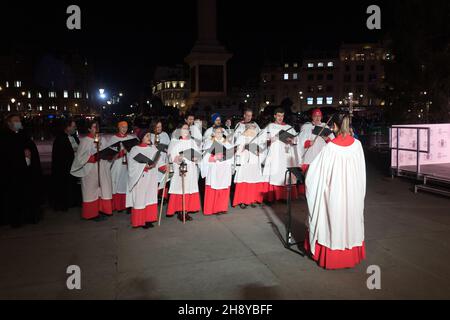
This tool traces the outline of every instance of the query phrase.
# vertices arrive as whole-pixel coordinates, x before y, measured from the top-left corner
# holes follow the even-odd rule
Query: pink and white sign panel
[[[404,125],[392,126],[390,141],[391,148],[397,148],[397,131],[399,136],[398,143],[400,148],[417,150],[417,129],[418,127],[419,134],[420,150],[426,152],[428,145],[428,133],[430,138],[430,148],[429,153],[420,153],[419,165],[450,163],[450,124],[422,124],[418,125]],[[404,151],[400,150],[398,155],[399,161],[399,166],[405,166],[416,165],[417,161],[416,155],[416,151]],[[392,150],[391,159],[391,167],[397,167],[397,150]]]

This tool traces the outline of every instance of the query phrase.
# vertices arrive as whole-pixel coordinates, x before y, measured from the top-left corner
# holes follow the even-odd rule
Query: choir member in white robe
[[[188,221],[193,220],[189,213],[201,211],[198,183],[199,171],[196,163],[202,159],[193,159],[188,155],[180,154],[181,152],[193,149],[197,152],[200,152],[196,142],[190,138],[188,124],[183,124],[179,129],[181,135],[179,139],[172,139],[168,151],[169,158],[173,164],[173,177],[172,175],[169,191],[169,199],[167,211],[167,216],[172,216],[176,213],[178,213],[178,219],[183,220],[183,199],[182,178],[180,175],[180,165],[184,160],[187,165],[187,172],[184,177],[184,194],[186,215],[186,220]]]
[[[223,214],[227,213],[229,207],[230,195],[230,190],[232,174],[232,168],[234,160],[234,149],[232,145],[226,141],[224,134],[224,130],[221,126],[214,129],[214,138],[206,143],[204,146],[205,153],[201,162],[201,169],[202,177],[206,179],[205,184],[204,206],[203,215]],[[213,152],[210,148],[214,148],[214,144],[216,141],[219,145]]]
[[[156,163],[151,165],[137,162],[134,158],[140,153],[153,161],[158,151],[156,147],[151,142],[150,131],[143,129],[140,133],[139,139],[142,140],[140,144],[132,148],[128,156],[128,173],[126,201],[127,207],[131,207],[131,221],[132,227],[138,227],[149,228],[153,227],[153,222],[157,221],[158,211],[158,182],[157,177],[158,171]]]
[[[71,175],[81,178],[82,200],[82,218],[87,219],[103,220],[106,217],[103,215],[112,215],[112,193],[111,162],[107,160],[98,159],[97,155],[97,142],[100,150],[109,146],[105,138],[101,136],[98,132],[99,127],[97,122],[93,122],[89,127],[89,134],[81,140],[71,168]]]
[[[188,113],[185,117],[185,123],[188,125],[190,134],[190,138],[194,140],[196,142],[197,146],[197,147],[201,149],[203,139],[201,127],[197,126],[199,125],[195,123],[195,118],[193,114]],[[177,129],[173,131],[171,135],[171,139],[179,140],[180,136],[180,130],[178,127]]]
[[[288,195],[286,185],[289,180],[289,176],[286,174],[287,168],[294,167],[298,167],[299,161],[298,155],[294,146],[295,138],[285,143],[280,140],[278,135],[281,130],[284,130],[296,136],[296,132],[293,127],[284,123],[284,110],[280,108],[277,108],[274,113],[275,122],[268,125],[262,134],[265,135],[269,145],[263,173],[267,182],[267,187],[265,196],[265,200],[269,202],[280,200],[286,200]],[[297,199],[297,188],[292,187],[291,199]],[[294,186],[296,183],[296,177],[292,174],[291,181]]]
[[[333,134],[329,135],[325,140],[323,137],[318,137],[312,133],[316,125],[317,126],[324,127],[330,129],[326,124],[322,122],[323,115],[320,109],[314,109],[312,112],[312,122],[308,122],[302,125],[300,133],[297,146],[300,159],[300,165],[305,175],[310,164],[317,156],[324,147],[334,138]],[[305,192],[304,184],[300,184],[298,189],[299,193],[304,194]]]
[[[113,211],[122,211],[126,210],[126,201],[127,185],[128,177],[127,150],[121,144],[120,148],[120,152],[114,157],[113,162],[111,168],[112,186],[113,196]],[[110,138],[109,145],[112,145],[118,142],[121,142],[136,138],[134,135],[128,134],[128,124],[125,120],[118,123],[118,133],[114,135]]]
[[[264,155],[265,141],[259,136],[257,136],[260,131],[256,123],[252,122],[248,122],[245,126],[246,129],[241,133],[239,135],[236,141],[236,145],[238,146],[235,157],[236,159],[236,172],[234,177],[235,189],[233,203],[233,207],[239,205],[243,210],[249,205],[255,207],[257,203],[261,204],[263,202],[263,198],[267,185],[264,177],[262,173],[262,164],[264,160]]]
[[[260,131],[260,127],[259,126],[256,122],[252,121],[253,115],[253,110],[250,108],[245,108],[244,113],[243,120],[237,123],[237,124],[234,129],[233,136],[233,143],[236,143],[237,140],[242,133],[247,129],[246,124],[251,124],[257,128],[255,129],[259,132]]]
[[[308,224],[309,233],[306,237],[305,249],[310,252],[313,259],[322,267],[328,269],[335,269],[350,268],[361,262],[365,257],[364,230],[364,203],[366,188],[366,174],[364,153],[360,142],[352,137],[349,127],[349,116],[340,115],[334,118],[333,130],[337,133],[337,137],[328,144],[310,165],[306,178],[306,195],[309,209]]]
[[[218,127],[222,127],[221,117],[219,113],[214,113],[211,117],[211,118],[213,125],[205,131],[204,135],[203,136],[203,143],[207,143],[207,142],[211,141],[214,135],[214,128]],[[228,134],[225,130],[223,135],[228,136]]]
[[[169,135],[165,132],[163,130],[162,122],[159,120],[155,120],[151,125],[151,141],[154,146],[163,145],[170,145],[170,139]],[[169,169],[168,166],[169,161],[168,157],[167,152],[161,152],[158,169],[158,184],[159,194],[163,195],[162,194],[164,183],[165,172]],[[167,189],[165,193],[165,198],[169,198],[168,197]]]

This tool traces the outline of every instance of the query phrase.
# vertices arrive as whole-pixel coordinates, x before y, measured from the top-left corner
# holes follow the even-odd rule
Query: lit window
[[[289,74],[288,73],[284,73],[284,80],[289,80]]]
[[[185,82],[184,81],[180,81],[180,87],[183,88],[184,88],[185,84]]]
[[[21,87],[21,81],[15,81],[14,84],[14,86],[18,88]]]
[[[56,92],[50,91],[49,94],[50,99],[51,98],[55,98],[56,96]]]
[[[10,82],[6,81],[6,88],[9,88],[9,83]]]
[[[320,68],[324,67],[324,63],[322,62],[320,62],[316,65]]]
[[[318,97],[317,100],[317,105],[322,105],[323,103],[323,97]]]
[[[313,68],[314,67],[314,63],[308,63],[307,66],[309,68]]]
[[[31,92],[29,90],[27,96],[30,100],[31,96]]]
[[[172,85],[174,89],[175,88],[177,87],[177,81],[172,81]]]
[[[293,66],[294,68],[298,68],[298,63],[294,63]]]
[[[313,105],[313,98],[312,97],[308,97],[307,100],[307,104],[309,105]]]
[[[327,97],[326,100],[326,104],[329,105],[333,104],[333,98],[331,97]]]
[[[86,92],[86,99],[89,99],[89,93]]]
[[[38,98],[42,98],[42,95],[39,91],[38,94]]]
[[[68,98],[68,91],[65,90],[63,94],[64,98]]]
[[[293,73],[293,80],[297,80],[298,78],[298,73]]]
[[[162,90],[162,84],[160,83],[158,84],[157,85],[157,90],[160,91]]]
[[[43,109],[42,105],[39,106],[39,111],[42,111]]]
[[[74,98],[81,98],[81,93],[79,92],[74,92]]]
[[[334,63],[332,62],[328,62],[327,65],[327,67],[333,67],[334,65]]]
[[[284,68],[289,68],[289,64],[287,63],[285,63],[284,66]]]

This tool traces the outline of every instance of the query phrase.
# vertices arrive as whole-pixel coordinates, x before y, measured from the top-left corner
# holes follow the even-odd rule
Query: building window
[[[28,91],[27,96],[30,100],[31,98],[31,93],[32,92]]]
[[[318,85],[317,87],[317,91],[318,93],[322,93],[323,91],[323,86],[322,85]]]
[[[15,81],[14,84],[14,86],[18,88],[21,87],[21,81]]]
[[[49,93],[49,97],[52,98],[56,98],[56,92],[50,91]]]
[[[185,84],[185,81],[181,81],[179,82],[180,84],[180,88],[184,88]]]
[[[160,83],[158,84],[157,85],[157,90],[160,91],[162,90],[162,84]]]
[[[293,63],[293,67],[296,68],[298,68],[298,63],[294,62],[296,63]]]
[[[287,63],[285,63],[284,66],[284,68],[289,68],[289,64]]]
[[[68,92],[66,89],[63,94],[64,98],[68,98]]]
[[[317,105],[323,105],[323,97],[317,97]]]
[[[172,81],[172,85],[174,89],[175,88],[177,87],[177,81]]]
[[[86,91],[86,99],[89,99],[89,95]]]
[[[42,95],[39,91],[37,95],[39,97],[37,98],[42,98]]]
[[[364,71],[364,65],[357,65],[356,70],[359,71]]]
[[[297,80],[298,78],[298,73],[293,73],[293,80]]]
[[[308,86],[307,91],[312,93],[313,91],[314,93],[314,87],[312,86]]]
[[[326,104],[329,105],[333,104],[333,97],[327,97],[326,100]]]
[[[284,75],[283,79],[285,80],[289,80],[289,74],[288,73],[284,73]]]
[[[326,89],[327,92],[333,92],[333,86],[327,86]]]
[[[334,67],[334,63],[332,62],[328,62],[327,65],[327,67]]]
[[[77,99],[81,98],[81,93],[79,92],[74,92],[74,98],[79,98]]]
[[[322,62],[320,62],[316,65],[320,68],[323,68],[324,67],[324,63]]]
[[[328,81],[332,81],[334,77],[333,74],[327,74],[327,79]]]
[[[356,82],[364,82],[364,75],[362,74],[357,74],[356,80],[358,81]]]
[[[318,74],[317,76],[317,80],[321,80],[320,81],[324,79],[324,75],[322,74]]]
[[[307,100],[307,105],[313,105],[313,98],[312,97],[308,97]]]
[[[346,64],[345,69],[346,72],[350,72],[350,67],[351,66],[347,65]]]
[[[344,77],[344,82],[351,82],[351,74],[345,74]]]
[[[308,63],[307,66],[309,68],[313,68],[314,67],[314,63]]]
[[[6,81],[6,88],[9,88],[9,83],[10,82]]]
[[[372,73],[373,74],[369,74],[369,81],[375,81],[377,79],[377,75]]]
[[[314,75],[313,74],[309,74],[308,77],[308,81],[313,81],[314,79]]]

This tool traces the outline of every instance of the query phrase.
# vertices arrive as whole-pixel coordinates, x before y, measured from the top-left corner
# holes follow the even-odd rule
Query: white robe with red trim
[[[190,139],[186,140],[178,139],[172,139],[172,140],[169,146],[168,153],[170,160],[173,164],[173,168],[174,172],[171,181],[169,190],[169,194],[182,194],[182,178],[179,171],[179,164],[174,162],[176,156],[178,156],[180,152],[193,148],[195,150],[201,153],[194,140]],[[185,194],[193,194],[199,192],[198,185],[199,172],[198,169],[197,164],[193,162],[188,159],[184,159],[187,164],[187,172],[184,178],[185,188]],[[198,161],[202,161],[199,158]]]
[[[320,152],[327,144],[325,140],[321,137],[317,138],[317,136],[312,133],[315,126],[310,122],[303,124],[300,132],[297,146],[300,159],[300,164],[310,164],[317,156]],[[306,140],[315,141],[311,147],[307,148],[304,147]],[[329,128],[325,123],[321,123],[320,126],[324,127]],[[333,133],[329,137],[331,140],[335,138]]]
[[[123,163],[123,157],[113,160],[111,168],[112,186],[112,190],[113,194],[126,194],[127,192],[128,169],[128,165]],[[107,144],[112,145],[118,142],[125,141],[137,138],[133,135],[129,134],[123,137],[117,135],[113,135]],[[121,148],[123,149],[123,145]]]
[[[140,153],[144,155],[149,159],[153,159],[157,152],[156,146],[147,146],[143,147],[139,145],[132,148],[128,156],[128,176],[127,185],[126,206],[136,209],[144,209],[150,205],[157,204],[158,183],[157,176],[157,169],[156,167],[146,171],[145,170],[146,165],[138,162],[134,160],[134,157]]]
[[[340,146],[333,143],[328,144],[310,165],[306,178],[306,195],[309,211],[308,222],[309,232],[309,238],[312,254],[315,255],[315,242],[332,250],[343,250],[355,247],[362,246],[364,239],[364,201],[366,189],[366,174],[364,154],[360,141],[356,140],[351,146]]]
[[[273,141],[268,149],[268,151],[263,172],[265,179],[270,185],[279,186],[285,186],[285,177],[287,168],[292,167],[298,167],[299,161],[296,147],[281,142],[277,137],[277,135],[281,130],[285,130],[294,135],[296,135],[296,131],[289,125],[285,124],[280,125],[275,123],[270,123],[262,134],[263,138],[274,140]],[[296,184],[296,179],[294,175],[292,175],[292,183]]]
[[[232,171],[232,167],[234,162],[234,157],[227,160],[211,162],[209,161],[211,154],[210,152],[206,151],[200,165],[202,178],[206,178],[205,184],[213,189],[218,190],[228,189],[231,184]],[[225,148],[229,148],[231,153],[233,150],[232,145],[224,141],[221,141]],[[208,150],[213,144],[212,140],[203,146],[205,150]]]
[[[111,162],[106,160],[100,160],[100,162],[92,163],[88,163],[89,158],[97,152],[97,148],[93,138],[87,136],[82,138],[73,162],[71,169],[71,173],[73,176],[81,178],[81,183],[83,202],[92,202],[97,200],[100,198],[106,200],[112,199]],[[101,137],[100,142],[100,151],[109,145],[104,137]],[[100,187],[98,180],[98,166],[100,163]]]
[[[265,142],[259,137],[255,139],[252,137],[248,137],[241,135],[236,139],[236,145],[239,145],[236,153],[236,157],[239,157],[239,162],[237,159],[236,172],[234,179],[234,183],[258,183],[265,182],[265,179],[262,173],[262,164],[264,160],[264,154],[263,150]],[[250,151],[245,149],[245,144],[251,143],[257,145],[259,145],[261,149],[261,152],[257,152],[254,150]]]
[[[166,165],[167,167],[166,169],[168,170],[168,163],[169,161],[168,156],[166,152],[161,152],[160,158],[158,162],[158,168]],[[170,145],[171,140],[170,140],[169,136],[166,132],[162,132],[159,136],[159,143],[162,144]],[[164,172],[158,170],[158,177],[157,177],[159,185],[159,189],[163,189],[163,185],[165,174]],[[155,136],[152,132],[151,137],[151,141],[154,145],[155,143]]]

